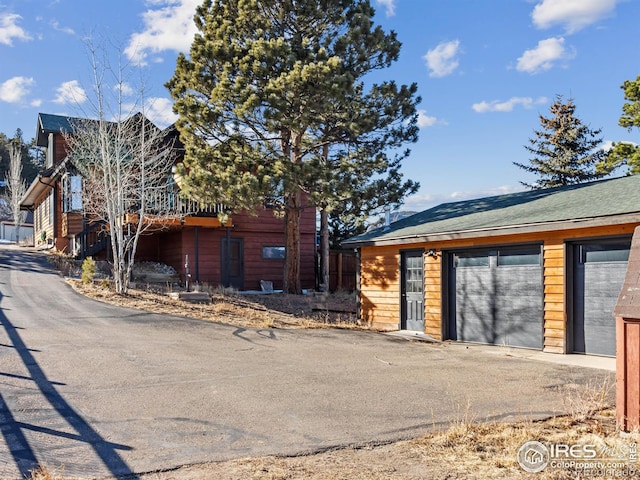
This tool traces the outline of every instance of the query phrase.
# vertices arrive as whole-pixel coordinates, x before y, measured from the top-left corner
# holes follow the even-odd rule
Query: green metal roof
[[[356,247],[364,245],[404,243],[412,239],[416,241],[458,236],[473,237],[485,237],[488,231],[529,228],[535,230],[543,230],[553,224],[600,219],[601,223],[616,223],[612,218],[623,215],[637,214],[640,221],[640,175],[636,175],[550,189],[536,190],[443,204],[393,223],[387,227],[381,227],[342,242],[344,246]]]

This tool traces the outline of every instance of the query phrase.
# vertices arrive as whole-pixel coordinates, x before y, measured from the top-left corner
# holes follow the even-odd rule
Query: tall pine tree
[[[387,67],[398,58],[400,44],[393,32],[387,34],[373,23],[374,11],[368,0],[206,0],[196,11],[195,22],[199,32],[195,37],[188,57],[180,54],[174,75],[167,85],[175,102],[174,109],[179,116],[177,124],[185,149],[183,192],[187,195],[204,202],[223,202],[235,210],[254,209],[268,202],[279,206],[284,215],[286,240],[284,290],[293,293],[300,293],[300,212],[317,204],[326,210],[362,193],[361,186],[372,185],[378,180],[399,178],[399,162],[408,152],[395,155],[389,152],[417,139],[416,85],[398,86],[392,81],[364,84],[367,73]],[[382,181],[379,194],[384,198],[386,185],[412,190],[414,183]]]
[[[603,161],[598,164],[598,171],[605,173],[609,173],[621,167],[626,166],[629,174],[640,174],[640,145],[628,142],[616,142],[609,151],[607,156]],[[631,132],[634,127],[640,128],[640,76],[638,76],[635,81],[626,80],[621,87],[624,92],[624,97],[626,101],[622,107],[623,113],[619,120],[619,125]]]
[[[529,144],[524,148],[533,155],[528,165],[514,162],[515,165],[538,176],[538,180],[534,183],[520,182],[525,186],[534,189],[551,188],[587,182],[605,176],[604,172],[596,171],[596,164],[602,160],[606,154],[600,147],[604,139],[600,138],[601,129],[593,130],[586,126],[575,114],[576,106],[571,98],[564,104],[561,96],[557,94],[555,102],[550,107],[551,117],[540,116],[542,130],[534,130],[535,137],[529,139]]]

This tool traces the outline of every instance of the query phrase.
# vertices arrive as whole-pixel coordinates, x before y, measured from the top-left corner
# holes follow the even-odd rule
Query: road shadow
[[[132,450],[132,447],[108,441],[104,438],[73,408],[56,387],[64,384],[49,380],[33,354],[34,350],[28,348],[20,334],[19,329],[7,317],[2,306],[3,295],[0,290],[0,324],[9,342],[0,347],[13,350],[28,373],[24,375],[18,375],[8,372],[0,371],[0,376],[28,383],[28,388],[12,390],[0,384],[0,432],[8,449],[8,458],[4,459],[6,454],[0,452],[0,466],[13,462],[21,478],[28,477],[34,469],[40,467],[43,458],[55,458],[58,465],[52,465],[49,459],[45,462],[47,467],[62,468],[65,474],[73,474],[65,468],[65,462],[75,461],[59,446],[63,442],[65,450],[80,447],[87,447],[94,452],[95,462],[103,463],[99,471],[108,472],[117,477],[125,476],[130,479],[138,478],[120,455],[120,451]],[[54,428],[36,423],[37,419],[25,422],[24,418],[35,415],[19,407],[21,395],[37,396],[37,405],[44,408],[30,408],[42,416],[45,411],[50,419],[54,416],[54,423],[62,426]],[[76,472],[85,475],[92,472]]]
[[[26,271],[35,272],[41,274],[49,274],[58,275],[58,273],[49,262],[44,254],[33,250],[29,248],[11,247],[4,245],[0,245],[0,269],[7,269],[18,268],[22,271]]]

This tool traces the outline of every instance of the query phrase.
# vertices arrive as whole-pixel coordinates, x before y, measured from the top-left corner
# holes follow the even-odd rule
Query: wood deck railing
[[[152,214],[170,214],[183,216],[194,215],[208,215],[213,216],[225,212],[226,208],[224,204],[203,204],[195,201],[182,198],[176,190],[150,190],[145,196],[146,211]]]

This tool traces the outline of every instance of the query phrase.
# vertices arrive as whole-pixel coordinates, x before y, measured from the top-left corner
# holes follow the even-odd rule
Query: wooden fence
[[[352,250],[331,250],[329,260],[329,290],[334,291],[339,290],[354,291],[356,287],[357,261],[356,253]]]

